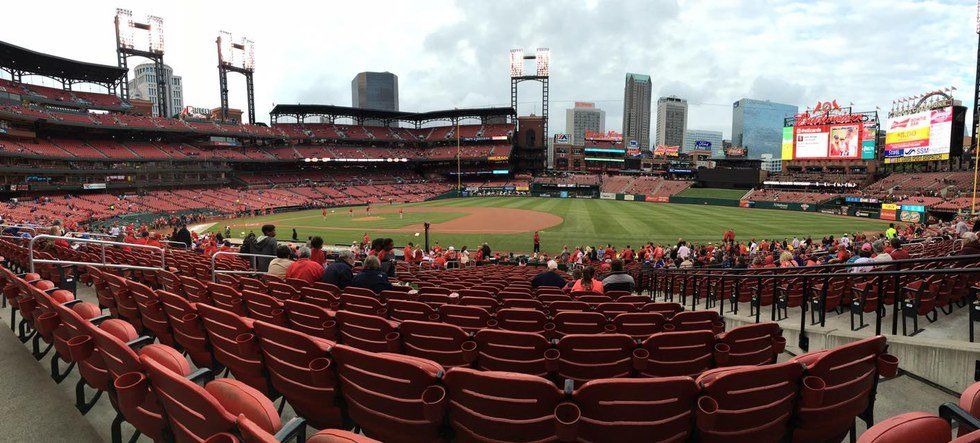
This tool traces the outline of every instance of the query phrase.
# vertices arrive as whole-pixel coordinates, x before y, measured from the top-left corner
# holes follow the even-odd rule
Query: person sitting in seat
[[[557,272],[558,265],[556,261],[552,260],[547,262],[547,271],[539,274],[533,278],[531,285],[533,288],[544,287],[555,287],[562,288],[566,285],[566,281]]]
[[[353,287],[358,287],[370,289],[376,293],[379,293],[384,290],[389,290],[393,289],[393,285],[389,282],[386,274],[380,270],[380,262],[376,256],[368,256],[364,261],[362,271],[355,275],[351,282],[348,286]]]
[[[267,274],[282,277],[286,275],[287,271],[293,263],[291,259],[292,252],[287,244],[277,245],[276,252],[276,258],[269,263]]]
[[[343,289],[349,285],[353,278],[353,265],[355,261],[354,253],[348,250],[339,252],[337,260],[326,267],[322,276],[321,281],[332,284],[341,289]]]
[[[635,282],[632,276],[624,270],[624,262],[620,259],[611,260],[610,268],[611,270],[609,275],[602,280],[602,285],[605,290],[622,290],[632,293],[635,286]]]
[[[572,288],[572,292],[592,292],[600,294],[604,293],[603,282],[594,279],[595,270],[590,266],[586,266],[582,271],[582,277],[575,282]]]
[[[298,253],[299,258],[289,266],[285,274],[285,278],[294,278],[305,281],[310,284],[321,279],[324,269],[321,264],[311,260],[311,251],[308,247],[302,246]]]

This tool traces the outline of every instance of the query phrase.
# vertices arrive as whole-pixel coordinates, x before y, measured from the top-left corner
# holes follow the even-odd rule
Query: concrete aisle
[[[90,423],[74,407],[74,399],[56,384],[42,365],[31,356],[29,349],[23,345],[9,329],[0,332],[0,359],[3,375],[0,379],[0,410],[0,441],[19,442],[102,442],[103,440]],[[7,326],[5,321],[0,324]]]

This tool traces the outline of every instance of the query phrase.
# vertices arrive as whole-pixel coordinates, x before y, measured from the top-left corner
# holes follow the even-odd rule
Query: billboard
[[[885,163],[945,160],[949,159],[952,138],[953,120],[953,107],[943,107],[938,109],[926,110],[907,115],[892,117],[887,121],[887,130],[885,142]]]
[[[671,146],[657,145],[653,150],[654,156],[668,156],[675,157],[679,156],[680,148],[679,146]]]
[[[862,152],[863,128],[861,123],[833,125],[799,126],[794,128],[794,148],[791,159],[860,159]]]

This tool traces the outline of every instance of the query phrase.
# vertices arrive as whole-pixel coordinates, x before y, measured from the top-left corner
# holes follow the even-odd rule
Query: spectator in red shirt
[[[285,278],[294,278],[305,281],[312,284],[312,283],[321,279],[324,269],[322,265],[311,260],[311,250],[304,246],[298,252],[299,258],[290,265],[285,274]]]
[[[726,242],[733,242],[735,239],[735,233],[733,229],[729,228],[723,235],[723,241]]]
[[[893,260],[903,260],[911,258],[910,254],[902,247],[902,241],[897,237],[893,237],[890,241],[892,250],[889,254]]]
[[[321,265],[325,264],[326,258],[325,254],[322,248],[323,246],[323,239],[319,236],[315,236],[310,239],[310,250],[311,248],[310,260]]]

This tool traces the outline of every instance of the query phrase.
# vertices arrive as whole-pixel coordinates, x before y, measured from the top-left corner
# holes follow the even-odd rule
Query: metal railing
[[[787,301],[786,290],[779,287],[779,282],[797,278],[802,291],[800,329],[800,347],[805,350],[809,347],[806,332],[806,314],[810,304],[818,302],[820,307],[826,306],[831,279],[852,278],[871,280],[877,279],[876,289],[879,307],[892,306],[892,335],[898,335],[899,312],[907,301],[902,295],[901,277],[926,277],[934,275],[956,275],[965,274],[980,275],[980,268],[974,267],[935,269],[901,269],[901,265],[929,262],[971,261],[980,260],[980,255],[963,255],[880,262],[835,264],[806,267],[741,269],[720,268],[680,269],[661,270],[643,275],[654,299],[661,293],[672,300],[674,295],[679,295],[681,304],[686,305],[688,290],[692,288],[690,308],[695,310],[701,298],[705,299],[706,308],[711,301],[717,301],[719,314],[724,314],[725,295],[731,293],[728,297],[730,312],[737,313],[741,285],[745,282],[754,282],[755,293],[751,297],[750,303],[757,323],[761,320],[763,285],[771,283],[770,321],[777,321],[777,312]],[[889,270],[874,270],[863,272],[834,272],[835,269],[849,267],[894,268]],[[875,315],[875,334],[882,334],[883,315]],[[891,303],[885,303],[885,286],[890,283],[894,295]],[[977,295],[971,290],[966,303],[972,314]],[[823,283],[819,295],[811,296],[813,283]],[[826,310],[821,307],[819,324],[826,327]],[[706,290],[704,297],[699,287],[703,282]],[[972,317],[970,322],[971,342],[973,333]],[[677,279],[681,280],[676,289],[674,284]],[[816,272],[800,272],[807,270],[819,270]]]
[[[178,246],[182,249],[189,249],[189,247],[186,243],[178,241],[169,240],[165,240],[161,239],[162,240],[158,240],[159,242],[170,245]]]
[[[154,246],[101,240],[70,237],[43,234],[32,237],[28,246],[28,255],[30,272],[35,272],[35,264],[47,264],[102,267],[139,270],[161,270],[166,269],[166,258],[164,249]],[[95,244],[101,246],[101,262],[83,262],[54,259],[35,259],[35,244],[39,239],[64,240],[70,243],[76,243]],[[116,246],[145,249],[159,251],[161,260],[161,266],[144,266],[125,264],[108,263],[106,260],[106,246]]]
[[[69,236],[77,238],[93,237],[104,238],[115,238],[117,237],[110,234],[94,232],[72,231],[73,232],[68,232],[63,235],[65,236]]]
[[[268,258],[273,259],[277,257],[272,255],[243,253],[228,251],[219,251],[212,255],[210,260],[212,277],[212,282],[216,282],[217,274],[243,274],[247,275],[258,274],[262,274],[265,272],[256,270],[257,267],[255,258]],[[248,260],[252,269],[250,270],[220,270],[215,267],[217,256],[228,256],[251,257],[251,260]]]

